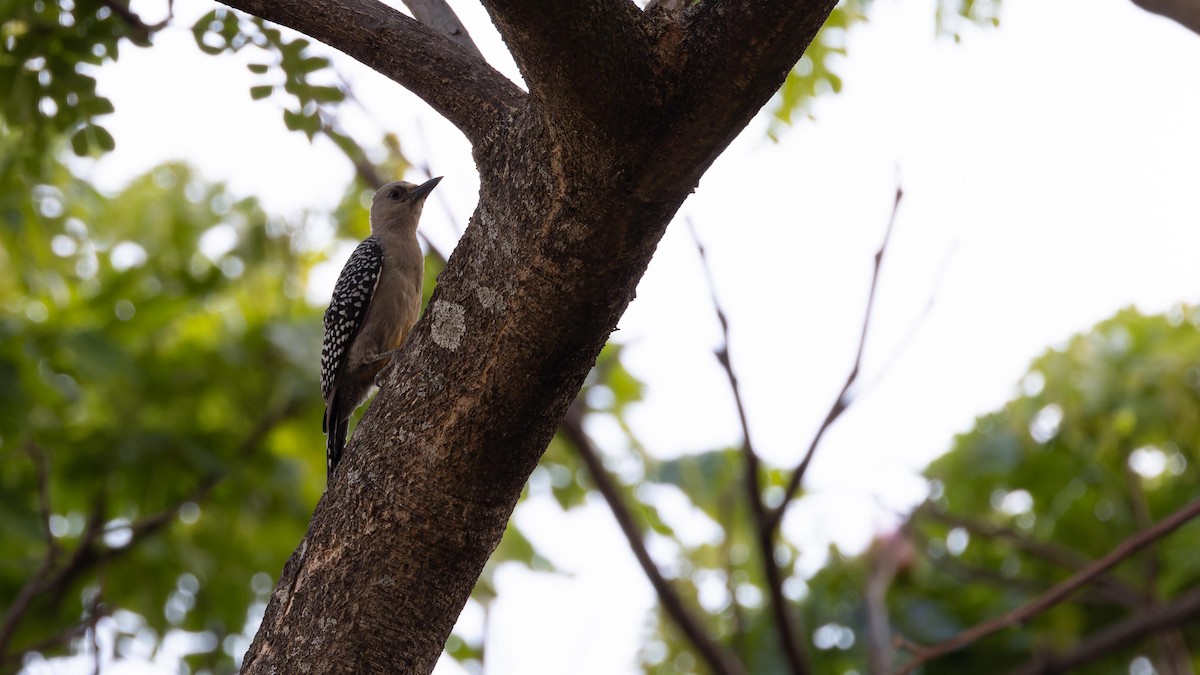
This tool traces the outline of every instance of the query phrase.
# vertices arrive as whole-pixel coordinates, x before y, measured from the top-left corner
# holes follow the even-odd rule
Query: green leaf
[[[81,98],[77,107],[79,112],[82,116],[91,117],[99,116],[113,113],[115,109],[113,105],[109,99],[98,96]]]
[[[269,97],[275,89],[272,85],[258,85],[250,87],[250,95],[253,100],[260,100]]]
[[[95,143],[98,148],[101,152],[111,152],[115,147],[115,141],[111,134],[103,127],[95,125],[91,127]]]
[[[304,118],[301,114],[291,110],[285,109],[283,112],[284,123],[288,130],[293,131],[304,129]]]
[[[222,53],[225,49],[225,45],[211,45],[206,42],[209,34],[211,25],[217,20],[219,10],[212,10],[203,16],[192,25],[192,33],[197,46],[203,52],[210,55],[216,55]]]
[[[329,66],[330,62],[328,58],[321,56],[313,56],[300,59],[294,69],[297,72],[307,74],[323,69]]]
[[[311,98],[319,103],[335,103],[342,102],[345,98],[345,93],[341,88],[333,86],[312,86],[308,88],[308,94]]]
[[[270,66],[266,64],[251,63],[253,64],[247,64],[247,68],[253,73],[258,74],[266,74],[269,70]]]
[[[71,136],[70,142],[73,152],[78,156],[83,157],[89,155],[89,140],[86,127],[80,129]]]

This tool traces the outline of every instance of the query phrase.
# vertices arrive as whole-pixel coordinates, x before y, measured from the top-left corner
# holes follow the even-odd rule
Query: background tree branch
[[[1060,655],[1038,655],[1016,671],[1011,675],[1049,675],[1055,673],[1064,673],[1097,660],[1114,651],[1133,644],[1148,636],[1175,629],[1200,615],[1200,589],[1195,589],[1170,602],[1156,607],[1146,612],[1130,616],[1088,637],[1071,650]]]
[[[960,527],[973,535],[991,539],[998,539],[1010,542],[1018,549],[1059,567],[1075,572],[1084,569],[1094,562],[1091,558],[1052,542],[1044,542],[1025,536],[1011,528],[994,525],[971,518],[950,513],[928,505],[915,511],[913,520],[928,518],[952,527]],[[1105,592],[1115,600],[1129,607],[1140,607],[1144,601],[1143,593],[1114,575],[1100,574],[1093,580],[1098,589]]]
[[[775,627],[790,670],[795,675],[802,675],[809,672],[808,657],[803,643],[802,630],[790,611],[791,605],[783,594],[784,575],[775,557],[775,529],[772,525],[763,498],[761,480],[761,461],[752,443],[747,415],[738,380],[731,363],[729,351],[729,323],[716,292],[715,284],[704,247],[689,222],[689,226],[708,282],[712,302],[722,333],[722,344],[714,354],[725,372],[732,393],[743,437],[742,454],[745,461],[744,476],[745,495],[752,517],[756,543],[766,582],[771,611],[775,621]]]
[[[855,357],[852,367],[842,387],[810,443],[802,459],[790,476],[781,501],[768,515],[768,521],[772,528],[778,527],[787,508],[799,491],[805,474],[825,433],[853,402],[851,390],[857,381],[873,312],[883,259],[890,240],[903,194],[902,189],[898,186],[895,193],[891,214],[886,227],[884,237],[874,257],[874,266]]]
[[[604,465],[583,428],[583,412],[578,398],[564,417],[561,427],[562,431],[579,453],[599,491],[611,510],[634,555],[658,597],[660,603],[712,672],[721,675],[744,675],[747,671],[734,655],[715,641],[692,610],[687,606],[671,584],[662,574],[648,552],[644,542],[644,535],[625,503],[616,484]]]
[[[1027,620],[1064,600],[1096,577],[1129,558],[1142,549],[1196,517],[1200,514],[1200,500],[1196,500],[1154,524],[1151,528],[1141,531],[1127,539],[1103,557],[1071,577],[1056,585],[1048,591],[1028,604],[966,630],[952,638],[936,645],[920,648],[910,661],[895,672],[899,675],[912,672],[922,664],[955,651],[979,639],[1003,629]]]
[[[440,34],[445,36],[468,52],[481,60],[485,60],[466,28],[453,10],[445,0],[404,0],[404,4],[408,7],[416,19]]]

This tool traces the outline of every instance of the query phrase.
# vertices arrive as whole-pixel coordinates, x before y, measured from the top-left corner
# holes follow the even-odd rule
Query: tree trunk
[[[425,316],[416,325],[315,511],[308,532],[286,565],[243,666],[246,673],[430,672],[487,559],[500,540],[519,493],[630,299],[668,223],[709,165],[774,93],[832,8],[833,0],[705,0],[685,10],[642,10],[621,0],[539,3],[528,0],[484,0],[531,90],[523,92],[459,45],[374,0],[227,0],[227,4],[297,29],[349,54],[416,92],[469,137],[481,178],[480,202],[461,241],[449,259]]]

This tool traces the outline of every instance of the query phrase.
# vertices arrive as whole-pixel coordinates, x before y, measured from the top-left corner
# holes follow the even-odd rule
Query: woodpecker
[[[327,435],[327,478],[331,478],[344,450],[350,416],[365,400],[374,386],[376,374],[388,363],[393,351],[400,347],[420,313],[425,259],[415,236],[424,201],[442,178],[438,176],[419,185],[401,181],[386,184],[374,194],[370,214],[371,235],[358,245],[339,275],[330,304],[324,315],[324,335],[321,366],[321,388],[326,407],[322,429]]]

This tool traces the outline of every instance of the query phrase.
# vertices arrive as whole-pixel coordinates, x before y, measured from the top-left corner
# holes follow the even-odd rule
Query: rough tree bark
[[[629,0],[482,0],[522,71],[528,94],[451,40],[375,0],[223,0],[229,5],[303,32],[373,67],[420,96],[461,130],[471,142],[481,179],[479,206],[443,273],[426,314],[414,329],[314,514],[307,534],[285,567],[242,669],[247,673],[350,672],[428,673],[433,666],[485,562],[501,538],[521,490],[635,289],[668,223],[710,164],[774,93],[832,9],[834,0],[704,0],[684,10],[641,10]]]

